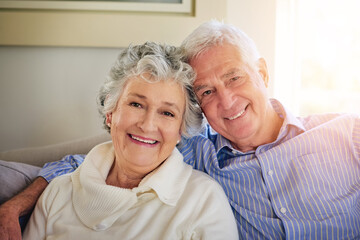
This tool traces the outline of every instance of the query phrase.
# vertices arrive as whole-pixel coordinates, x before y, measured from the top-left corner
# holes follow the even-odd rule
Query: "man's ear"
[[[111,127],[112,117],[112,112],[108,113],[106,115],[106,125],[110,127]]]
[[[257,62],[258,70],[258,71],[262,77],[264,82],[265,86],[268,87],[269,77],[268,73],[267,66],[266,62],[264,58],[259,58]]]

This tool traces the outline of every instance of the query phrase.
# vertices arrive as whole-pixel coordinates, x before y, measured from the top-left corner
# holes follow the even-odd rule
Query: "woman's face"
[[[185,96],[183,91],[179,84],[172,82],[165,82],[163,81],[151,83],[145,81],[139,77],[134,77],[127,82],[119,99],[116,107],[114,111],[107,115],[107,123],[111,123],[111,135],[114,146],[117,164],[124,168],[135,173],[146,174],[154,169],[162,163],[171,153],[180,139],[180,129],[182,124],[185,107]]]

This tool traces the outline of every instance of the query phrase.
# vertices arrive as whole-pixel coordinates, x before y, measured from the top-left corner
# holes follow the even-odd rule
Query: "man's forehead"
[[[194,85],[199,84],[206,82],[207,77],[208,78],[212,78],[213,77],[222,80],[224,80],[235,75],[242,75],[247,72],[246,71],[247,67],[245,66],[246,65],[242,66],[233,65],[235,66],[228,65],[230,66],[225,66],[218,69],[219,70],[211,71],[211,69],[207,71],[200,71],[195,73],[197,73],[196,78],[194,82]]]

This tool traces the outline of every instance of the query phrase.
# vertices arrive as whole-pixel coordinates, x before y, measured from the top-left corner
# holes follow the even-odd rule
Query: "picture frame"
[[[145,1],[133,0],[94,1],[75,1],[69,0],[65,1],[47,0],[43,1],[21,0],[0,0],[0,9],[28,9],[35,10],[33,9],[42,10],[66,10],[89,11],[114,11],[137,12],[149,12],[172,13],[191,14],[192,10],[193,0],[183,0],[175,1],[159,0],[153,1],[149,0]]]

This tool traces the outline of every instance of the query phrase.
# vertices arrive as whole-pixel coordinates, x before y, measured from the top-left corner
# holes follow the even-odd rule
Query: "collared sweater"
[[[182,155],[175,149],[167,160],[143,179],[138,186],[132,189],[125,189],[109,185],[105,182],[115,157],[112,143],[108,142],[97,146],[89,152],[82,165],[73,173],[58,177],[52,181],[42,194],[37,204],[24,233],[23,239],[73,239],[77,240],[106,239],[225,239],[239,239],[235,220],[226,196],[220,185],[204,173],[194,170],[188,165],[184,163]]]

